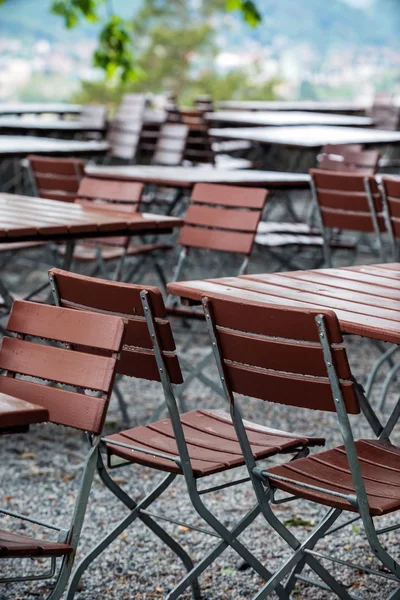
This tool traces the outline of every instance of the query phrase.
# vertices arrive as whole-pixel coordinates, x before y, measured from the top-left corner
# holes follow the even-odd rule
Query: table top
[[[198,304],[203,296],[234,299],[297,307],[322,308],[334,311],[337,315],[343,332],[400,344],[400,263],[381,264],[340,268],[253,275],[171,283],[167,286],[169,293]]]
[[[147,166],[88,166],[86,170],[87,174],[99,177],[139,181],[161,185],[185,188],[192,188],[195,183],[216,183],[238,185],[247,185],[259,187],[292,188],[301,188],[308,187],[310,180],[308,174],[242,169],[231,170],[208,167],[169,167]]]
[[[358,127],[369,127],[373,125],[373,119],[366,117],[352,116],[346,115],[299,111],[262,111],[226,110],[207,113],[206,118],[211,124],[226,123],[260,126],[277,126],[310,125],[326,125]]]
[[[211,136],[218,138],[231,139],[241,139],[266,144],[280,145],[288,147],[318,149],[327,144],[354,144],[375,145],[400,144],[400,131],[392,131],[355,127],[321,126],[311,126],[263,127],[237,128],[213,128],[209,130]]]
[[[40,103],[18,102],[13,103],[0,103],[0,115],[44,114],[56,114],[60,115],[71,114],[80,114],[82,111],[82,105],[65,103]]]
[[[168,233],[174,228],[183,226],[183,219],[148,213],[131,213],[106,210],[101,210],[98,206],[94,207],[77,203],[71,203],[32,197],[0,193],[0,243],[6,243],[20,241],[62,240],[79,239],[99,236],[103,237],[117,235],[141,235],[147,233]]]
[[[47,409],[15,397],[2,393],[0,396],[0,435],[6,433],[18,433],[28,430],[29,425],[41,423],[48,421],[49,414]]]
[[[88,131],[93,132],[102,132],[106,129],[104,125],[93,124],[76,119],[76,120],[47,119],[33,118],[23,118],[11,116],[12,117],[0,117],[0,130],[14,130],[28,131],[32,130],[55,131],[84,132]]]
[[[220,108],[231,110],[245,110],[256,111],[260,110],[277,111],[306,111],[328,113],[340,113],[355,114],[365,112],[370,106],[372,102],[362,101],[314,101],[305,100],[301,101],[224,101],[217,103]]]
[[[30,154],[61,155],[78,155],[104,154],[108,151],[109,146],[106,142],[66,140],[31,136],[14,136],[2,135],[0,138],[0,156],[26,156]]]

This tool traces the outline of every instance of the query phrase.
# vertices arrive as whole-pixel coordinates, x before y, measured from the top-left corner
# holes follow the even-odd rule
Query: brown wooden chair
[[[0,578],[0,582],[21,581],[56,578],[52,590],[46,598],[53,600],[60,599],[67,585],[79,541],[90,491],[99,454],[100,438],[114,381],[116,363],[124,332],[124,322],[120,317],[103,314],[97,314],[18,301],[13,306],[8,322],[7,329],[18,337],[3,337],[0,350],[0,411],[6,406],[5,418],[0,418],[1,426],[5,425],[8,432],[26,430],[31,422],[49,422],[85,431],[89,434],[90,443],[80,478],[80,483],[71,520],[63,515],[64,524],[60,527],[39,521],[35,516],[20,515],[2,508],[0,512],[12,518],[17,518],[24,529],[19,534],[12,530],[0,530],[0,562],[4,559],[14,559],[15,566],[8,576],[3,569]],[[48,558],[51,564],[50,572],[28,575],[18,568],[18,561],[26,558],[35,559]],[[47,529],[47,538],[31,536],[27,531],[29,523]],[[54,439],[55,452],[61,451],[56,433]],[[63,482],[59,479],[56,486],[61,488]],[[6,492],[6,480],[2,489]],[[41,497],[38,490],[36,501]],[[71,493],[69,485],[66,492]]]
[[[45,198],[59,200],[66,202],[74,202],[81,181],[84,175],[84,164],[82,160],[70,158],[53,158],[33,155],[29,155],[28,158],[35,195]]]
[[[326,171],[317,169],[310,170],[313,199],[322,230],[324,255],[326,265],[330,267],[332,263],[330,243],[331,231],[335,229],[374,234],[377,248],[380,258],[384,261],[384,255],[381,234],[386,230],[384,221],[381,195],[376,180],[372,177],[361,174]]]
[[[234,275],[245,274],[252,252],[259,223],[268,194],[267,190],[256,188],[250,188],[210,184],[196,184],[192,193],[189,207],[186,212],[184,225],[181,230],[176,243],[182,247],[172,281],[182,280],[186,268],[191,265],[191,258],[194,251],[209,251],[219,254],[215,276],[219,275],[218,271],[224,266],[224,255],[235,256],[242,262]],[[197,378],[221,395],[221,387],[202,372],[213,357],[211,351],[194,368],[185,359],[181,359],[182,365],[189,371],[181,388],[179,392],[180,401],[183,397],[183,392]],[[177,297],[169,297],[167,303],[168,315],[183,319],[185,327],[191,319],[204,320],[204,314],[200,311],[179,306]]]
[[[385,571],[365,569],[370,573],[385,577],[390,573],[398,587],[400,578],[400,566],[383,547],[379,540],[373,517],[400,510],[400,488],[397,481],[400,468],[400,448],[390,444],[389,437],[396,421],[383,426],[372,410],[359,385],[351,373],[337,317],[332,311],[263,304],[254,302],[204,298],[203,303],[220,375],[231,410],[231,415],[258,501],[260,509],[269,524],[293,550],[290,556],[255,595],[252,600],[263,600],[269,597],[286,576],[285,590],[289,598],[299,578],[333,592],[343,600],[349,600],[355,597],[321,565],[320,560],[337,562],[364,571],[362,566],[352,564],[342,552],[328,554],[323,550],[314,552],[314,547],[332,527],[343,511],[359,514],[373,557],[384,565]],[[237,394],[290,406],[336,413],[344,445],[266,469],[257,466],[255,454],[242,417]],[[330,508],[312,532],[308,532],[304,542],[300,542],[284,522],[273,511],[274,494],[277,490]],[[355,441],[349,415],[358,415],[362,409],[370,425],[374,439]],[[316,582],[301,574],[306,564],[321,578]],[[339,525],[337,529],[353,523],[352,519]],[[386,598],[396,598],[399,587]],[[282,500],[290,499],[285,495]]]
[[[205,493],[223,489],[232,485],[232,481],[214,487],[198,489],[198,482],[211,475],[224,472],[243,465],[244,461],[229,414],[219,410],[196,410],[179,416],[173,386],[182,382],[182,375],[175,351],[175,346],[162,295],[156,288],[91,279],[59,270],[52,270],[50,274],[58,303],[64,306],[122,315],[127,321],[125,344],[120,356],[119,369],[128,375],[160,382],[169,414],[169,418],[103,438],[108,457],[108,463],[111,468],[123,459],[127,461],[124,466],[135,464],[166,473],[165,479],[149,494],[138,501],[128,496],[106,470],[105,465],[99,462],[99,474],[103,482],[131,512],[85,557],[73,575],[66,600],[72,600],[83,572],[104,549],[137,518],[152,529],[155,534],[180,556],[190,572],[165,596],[171,600],[179,597],[191,583],[194,598],[200,598],[197,577],[229,546],[265,579],[270,574],[238,540],[237,536],[254,520],[259,511],[252,510],[229,531],[206,507],[202,499]],[[175,548],[160,528],[157,532],[153,519],[158,516],[148,514],[147,509],[172,483],[178,475],[184,476],[190,498],[197,513],[221,539],[212,552],[207,554],[194,568],[189,557],[175,542]],[[299,438],[293,434],[270,429],[248,422],[246,426],[257,459],[267,458],[282,452],[297,456],[310,446],[321,445],[325,442],[319,437],[303,436]],[[180,522],[180,515],[171,514],[176,524],[191,528],[190,524]]]
[[[125,260],[129,257],[145,257],[146,261],[142,268],[150,261],[161,280],[163,285],[167,285],[161,267],[154,256],[158,252],[165,252],[173,247],[169,244],[156,242],[139,244],[132,242],[129,236],[106,238],[96,238],[92,240],[87,240],[76,247],[73,257],[75,261],[85,263],[96,263],[95,274],[99,271],[107,278],[109,277],[108,270],[105,263],[118,260],[114,276],[116,280],[121,278]],[[138,212],[140,205],[144,184],[130,181],[121,181],[109,179],[98,179],[94,177],[85,177],[81,182],[75,201],[84,204],[98,204],[102,210],[116,210],[124,212]]]

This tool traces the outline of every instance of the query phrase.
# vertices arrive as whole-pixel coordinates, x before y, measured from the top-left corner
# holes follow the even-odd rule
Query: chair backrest
[[[379,163],[380,153],[374,150],[364,151],[358,151],[343,149],[340,154],[326,153],[321,155],[318,161],[318,168],[324,170],[346,172],[362,173],[366,175],[375,175]]]
[[[373,104],[371,108],[368,112],[368,116],[374,120],[374,126],[379,129],[394,130],[398,130],[400,123],[400,107],[394,104],[394,99],[395,97],[393,93],[387,93],[383,92],[375,95]]]
[[[255,188],[249,188],[211,184],[196,184],[192,192],[191,201],[185,216],[185,222],[178,239],[178,243],[185,247],[200,248],[242,254],[249,256],[252,250],[257,229],[268,194],[267,190]]]
[[[246,301],[203,298],[203,307],[210,317],[207,321],[211,336],[216,338],[215,354],[226,383],[226,389],[230,402],[234,401],[234,393],[282,404],[325,411],[335,412],[335,397],[332,391],[316,318],[321,314],[327,331],[329,345],[347,412],[355,414],[360,412],[356,389],[351,373],[338,321],[334,312],[322,309],[296,308]]]
[[[400,238],[400,178],[382,177],[381,184],[382,193],[386,226],[392,243],[392,252],[394,260],[397,260],[396,238]]]
[[[138,148],[143,127],[143,114],[139,115],[140,116],[126,118],[119,116],[113,120],[109,127],[107,135],[107,140],[110,146],[110,153],[113,157],[128,161],[133,161],[136,155]]]
[[[84,105],[80,117],[81,122],[85,125],[92,126],[100,128],[105,128],[107,120],[108,109],[105,105],[92,104]]]
[[[92,177],[84,177],[81,182],[76,197],[77,201],[84,204],[86,202],[95,202],[111,204],[110,209],[125,210],[129,212],[137,212],[139,208],[144,187],[144,183],[135,182],[127,180],[125,181]],[[102,208],[107,208],[103,205]]]
[[[176,166],[181,165],[184,157],[187,141],[189,129],[186,125],[178,123],[167,123],[162,126],[160,131],[156,145],[156,148],[152,158],[151,163],[155,165],[159,165]]]
[[[54,158],[31,155],[29,155],[30,171],[36,188],[36,192],[40,197],[64,201],[65,202],[74,202],[81,180],[84,175],[84,164],[82,160],[70,158]]]
[[[117,356],[120,350],[124,331],[124,322],[120,317],[86,312],[77,313],[73,310],[23,301],[15,301],[6,327],[9,331],[17,334],[17,338],[6,337],[2,339],[0,351],[0,369],[6,372],[0,378],[0,393],[8,394],[46,408],[49,413],[49,421],[98,434],[102,431],[114,379]],[[64,347],[54,347],[54,341],[58,342]],[[27,336],[40,341],[26,341]],[[91,395],[93,391],[99,392],[99,397]],[[77,389],[72,392],[70,386]],[[43,340],[51,342],[44,344]]]
[[[183,383],[182,375],[175,349],[175,343],[161,292],[157,287],[127,284],[88,277],[64,271],[60,269],[50,269],[49,275],[56,304],[60,306],[81,311],[88,310],[109,315],[115,315],[122,316],[127,323],[121,352],[116,367],[117,373],[133,377],[156,381],[161,381],[155,357],[152,340],[146,321],[145,313],[141,297],[142,292],[147,295],[151,310],[156,322],[156,329],[166,368],[168,372],[171,382],[176,384]]]
[[[384,220],[381,194],[375,179],[362,173],[358,174],[327,171],[316,169],[311,169],[312,185],[315,200],[319,209],[323,228],[337,228],[345,230],[368,232],[374,232],[379,236],[380,231],[386,231]]]
[[[137,94],[131,93],[129,94],[124,94],[122,98],[121,102],[117,110],[116,117],[119,120],[128,120],[143,119],[145,110],[147,106],[148,102],[147,98],[145,94]]]

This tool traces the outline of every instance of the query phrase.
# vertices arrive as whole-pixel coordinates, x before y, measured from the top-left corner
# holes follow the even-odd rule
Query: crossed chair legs
[[[203,529],[197,529],[220,539],[216,546],[195,566],[187,553],[154,519],[146,510],[172,483],[177,475],[173,473],[166,476],[158,486],[137,504],[110,476],[99,452],[98,465],[98,472],[101,479],[106,486],[131,512],[109,533],[100,542],[79,564],[74,572],[69,585],[67,595],[67,600],[73,600],[80,580],[84,572],[95,559],[131,524],[138,519],[152,531],[180,558],[187,570],[187,574],[182,579],[165,597],[165,600],[177,600],[187,587],[191,586],[194,600],[200,600],[201,596],[198,578],[229,546],[233,549],[266,581],[271,579],[272,575],[266,567],[238,540],[238,536],[251,524],[260,513],[260,507],[258,503],[230,530],[223,525],[205,506],[195,483],[189,491],[194,508],[211,529],[210,531]],[[278,581],[274,587],[276,593],[281,600],[289,600],[289,595]],[[175,523],[178,521],[170,520]]]

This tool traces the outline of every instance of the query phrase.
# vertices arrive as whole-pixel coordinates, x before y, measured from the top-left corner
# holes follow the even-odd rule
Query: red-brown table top
[[[48,421],[49,415],[47,409],[25,401],[21,399],[10,396],[6,394],[0,394],[0,434],[18,432],[27,430],[31,424],[42,423]]]
[[[0,193],[0,243],[20,241],[63,240],[110,235],[130,235],[150,233],[166,233],[177,227],[181,227],[183,223],[182,219],[155,214],[145,213],[129,213],[99,209],[97,205],[93,208],[75,203],[69,203],[39,198]]]
[[[199,303],[202,297],[226,298],[288,306],[322,308],[334,311],[337,315],[343,332],[400,344],[400,263],[392,263],[350,267],[241,276],[172,283],[168,284],[168,291],[172,294],[192,303]]]

